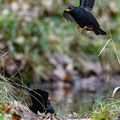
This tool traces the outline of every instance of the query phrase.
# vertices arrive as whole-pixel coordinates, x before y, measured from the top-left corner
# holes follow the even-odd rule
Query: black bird
[[[49,94],[49,93],[43,90],[37,89],[35,90],[33,90],[29,91],[32,102],[32,106],[29,106],[30,110],[36,114],[37,114],[38,110],[40,113],[50,113],[55,114],[55,111],[53,107],[51,106],[49,96],[48,98]]]
[[[80,0],[80,5],[79,7],[75,7],[71,5],[66,8],[63,14],[63,17],[69,21],[74,23],[79,25],[77,27],[79,31],[81,29],[79,28],[83,28],[83,30],[88,31],[95,31],[93,32],[97,35],[106,35],[107,33],[101,29],[99,24],[95,18],[90,12],[92,9],[94,5],[95,1],[96,0]]]

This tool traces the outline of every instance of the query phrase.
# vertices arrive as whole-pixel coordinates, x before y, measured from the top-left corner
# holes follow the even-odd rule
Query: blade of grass
[[[116,54],[119,65],[120,65],[120,59],[118,55],[117,49],[116,49],[114,41],[112,39],[112,42],[115,53]]]
[[[98,55],[98,58],[100,56],[106,47],[112,39],[109,39],[104,46]]]
[[[113,92],[112,95],[112,99],[114,97],[116,93],[120,88],[120,86],[118,87],[116,87]]]

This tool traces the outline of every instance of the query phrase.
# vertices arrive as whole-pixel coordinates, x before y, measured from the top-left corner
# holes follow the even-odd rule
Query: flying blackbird
[[[85,31],[95,31],[93,32],[97,35],[106,35],[107,33],[101,29],[99,24],[95,18],[90,12],[92,9],[94,5],[95,1],[96,0],[80,0],[80,5],[79,7],[75,7],[71,5],[66,8],[63,14],[63,17],[69,21],[73,23],[78,24],[77,28],[78,28],[79,31],[81,28]]]

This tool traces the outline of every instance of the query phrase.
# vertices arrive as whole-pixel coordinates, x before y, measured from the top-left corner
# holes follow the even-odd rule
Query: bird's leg
[[[87,26],[84,26],[83,31],[87,32],[85,31],[89,30],[91,30],[93,29]]]
[[[82,30],[80,26],[77,26],[78,31],[82,31]]]
[[[84,26],[83,31],[85,31],[86,32],[88,27],[86,26]]]

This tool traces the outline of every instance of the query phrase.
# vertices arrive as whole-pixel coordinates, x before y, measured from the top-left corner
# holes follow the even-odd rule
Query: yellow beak
[[[72,10],[70,9],[66,9],[67,10],[64,10],[68,12]]]
[[[51,100],[51,97],[49,97],[48,100]]]

